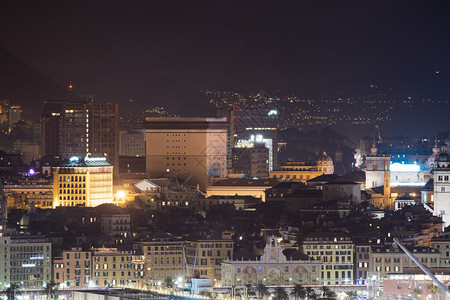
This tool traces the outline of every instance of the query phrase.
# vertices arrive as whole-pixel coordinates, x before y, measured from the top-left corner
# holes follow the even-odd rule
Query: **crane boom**
[[[413,260],[416,265],[430,277],[437,286],[443,291],[444,291],[447,297],[450,297],[450,292],[445,285],[438,280],[431,271],[420,262],[405,246],[401,244],[399,240],[395,237],[393,240],[407,255],[411,260]]]

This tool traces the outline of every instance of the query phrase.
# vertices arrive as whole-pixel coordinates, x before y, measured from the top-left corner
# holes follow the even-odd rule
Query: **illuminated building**
[[[44,108],[41,120],[42,133],[41,138],[42,156],[59,156],[63,158],[74,156],[86,156],[88,153],[93,156],[106,156],[108,162],[116,168],[115,171],[118,175],[119,140],[119,111],[118,104],[104,103],[94,103],[92,98],[82,102],[75,103],[67,102],[44,102]]]
[[[106,203],[113,203],[113,198],[112,194],[113,190],[113,167],[107,162],[105,157],[81,157],[73,156],[58,167],[53,168],[53,206],[77,206],[94,207]]]
[[[52,267],[52,245],[45,237],[37,236],[12,236],[10,237],[0,237],[0,242],[2,246],[0,249],[0,254],[2,258],[2,266],[0,269],[0,287],[3,289],[12,284],[18,284],[20,288],[25,290],[32,289],[42,290],[43,284],[51,281]]]
[[[271,178],[265,179],[237,178],[231,178],[227,179],[221,179],[215,180],[212,184],[207,187],[206,195],[207,197],[214,196],[252,196],[261,199],[262,202],[265,202],[265,191],[270,188],[278,184],[280,182],[276,179]]]
[[[406,206],[409,205],[415,205],[416,203],[414,199],[407,194],[405,193],[401,196],[397,197],[394,201],[394,209],[395,211],[400,210]]]
[[[92,275],[93,284],[98,287],[119,286],[119,285],[124,286],[135,280],[134,266],[133,261],[133,253],[130,251],[120,251],[115,248],[100,248],[93,251],[92,256]]]
[[[78,287],[79,288],[88,288],[92,278],[91,257],[91,251],[83,251],[82,248],[76,247],[69,250],[64,250],[60,257],[55,257],[53,261],[53,281],[59,285],[59,289]]]
[[[390,185],[391,175],[389,170],[390,164],[390,155],[379,154],[377,148],[374,143],[371,149],[371,154],[366,156],[365,160],[365,173],[366,175],[365,190],[371,197],[371,201],[374,205],[383,209],[388,208],[392,209],[392,202],[390,197],[391,189]]]
[[[436,161],[435,166],[433,170],[434,194],[434,215],[441,217],[443,222],[444,222],[443,227],[450,225],[450,156],[446,153],[441,153],[438,157]]]
[[[350,237],[343,235],[335,235],[338,233],[322,233],[316,232],[308,235],[303,241],[303,252],[312,258],[322,261],[323,265],[320,275],[322,284],[329,285],[353,284],[354,282],[353,262],[354,256],[354,245]]]
[[[260,138],[261,140],[269,150],[269,171],[277,168],[278,164],[278,147],[277,120],[279,111],[275,108],[256,108],[252,107],[244,110],[231,110],[229,113],[230,128],[229,129],[229,160],[231,165],[231,149],[237,146],[240,141],[247,141],[256,138],[256,139]]]
[[[21,180],[9,180],[7,185],[5,184],[4,188],[12,208],[18,204],[20,205],[33,203],[37,208],[53,208],[53,186],[51,181],[39,179],[40,180],[35,180],[28,178]]]
[[[381,246],[379,247],[372,247],[370,255],[371,259],[369,265],[369,277],[374,276],[381,279],[386,278],[387,274],[398,273],[402,273],[409,269],[415,269],[420,270],[417,266],[402,250],[394,246],[391,247]],[[427,268],[438,267],[440,266],[440,254],[437,250],[427,247],[416,247],[410,250],[416,258],[424,264]]]
[[[413,164],[407,164],[395,162],[390,164],[390,168],[391,186],[423,186],[425,183],[424,174],[421,170],[421,166],[415,163]]]
[[[334,168],[333,159],[324,152],[318,159],[316,162],[296,162],[288,161],[280,164],[279,170],[270,171],[269,177],[273,178],[284,179],[297,182],[305,182],[316,177],[320,176],[324,174],[334,174]]]
[[[256,143],[243,147],[234,147],[232,150],[232,167],[234,173],[244,173],[247,177],[251,177],[264,178],[268,176],[269,166],[269,149],[265,147],[265,143]]]
[[[187,275],[194,278],[206,278],[211,279],[211,281],[214,285],[218,285],[221,281],[221,263],[227,259],[231,259],[233,256],[233,247],[234,241],[230,238],[224,238],[220,239],[203,239],[186,241],[185,246],[187,265]]]
[[[191,185],[199,185],[201,189],[205,189],[208,184],[211,177],[225,177],[227,174],[227,130],[228,124],[225,118],[153,118],[146,118],[144,125],[146,132],[146,170],[152,178],[162,177],[164,175],[176,176],[186,181]]]
[[[260,258],[255,260],[225,260],[222,264],[221,270],[222,286],[243,286],[247,285],[255,286],[259,284],[274,286],[279,286],[299,284],[306,285],[317,284],[321,284],[320,273],[321,275],[322,262],[298,257],[289,259],[283,253],[283,249],[274,236],[270,236],[264,249],[264,252]]]
[[[176,240],[165,235],[163,236],[158,236],[154,235],[151,242],[142,242],[142,248],[145,258],[147,273],[147,281],[152,284],[156,284],[159,282],[164,282],[164,279],[169,277],[175,280],[181,277],[184,281],[186,268],[185,269],[184,241]]]

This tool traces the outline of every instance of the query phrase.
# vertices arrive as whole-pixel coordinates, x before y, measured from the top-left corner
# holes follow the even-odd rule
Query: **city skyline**
[[[410,97],[414,103],[430,98],[434,101],[448,101],[449,89],[447,84],[449,61],[447,54],[450,44],[446,38],[450,27],[445,13],[448,9],[446,2],[419,3],[382,1],[377,3],[345,2],[316,2],[302,1],[279,3],[261,1],[245,4],[237,2],[217,3],[198,2],[189,4],[176,1],[158,3],[138,1],[132,3],[99,1],[74,5],[69,2],[24,5],[11,1],[5,1],[0,6],[5,13],[0,24],[5,29],[0,36],[0,61],[5,68],[0,72],[2,97],[34,107],[46,100],[66,100],[69,95],[67,88],[72,81],[74,94],[94,94],[96,99],[120,104],[122,108],[145,105],[149,108],[164,104],[174,114],[214,116],[214,108],[207,105],[208,98],[200,91],[213,88],[239,92],[264,90],[273,95],[292,93],[301,98],[343,98],[370,95],[370,86],[377,86],[392,93],[386,99],[400,102]],[[442,120],[442,106],[430,105],[426,116],[437,113],[437,121]],[[431,131],[439,130],[427,124],[434,120],[430,118],[424,121]],[[391,124],[390,130],[399,124]],[[401,114],[395,117],[403,120]]]

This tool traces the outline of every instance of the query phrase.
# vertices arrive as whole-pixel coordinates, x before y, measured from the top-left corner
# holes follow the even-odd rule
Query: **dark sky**
[[[0,5],[0,45],[45,74],[69,73],[77,70],[114,63],[127,64],[141,67],[195,89],[216,86],[247,89],[292,84],[297,85],[336,80],[345,76],[361,76],[381,70],[406,72],[418,70],[445,70],[449,67],[450,34],[449,1],[419,1],[227,1],[131,1],[9,1],[1,0]]]

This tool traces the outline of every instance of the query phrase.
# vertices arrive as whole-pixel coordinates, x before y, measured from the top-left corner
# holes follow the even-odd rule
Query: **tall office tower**
[[[225,118],[165,118],[147,118],[144,127],[146,130],[146,172],[153,178],[157,178],[163,176],[176,176],[186,180],[187,184],[198,185],[204,190],[208,184],[210,177],[225,177],[227,174],[227,130],[228,124]]]
[[[74,156],[84,156],[89,153],[93,156],[106,156],[109,163],[115,167],[115,174],[118,174],[119,139],[119,111],[118,104],[104,103],[94,103],[92,97],[83,102],[45,102],[43,114],[41,119],[42,129],[42,145],[43,156],[59,156],[63,158]]]
[[[0,181],[0,236],[3,236],[5,231],[6,231],[7,213],[7,201],[4,193],[3,184],[1,180]]]
[[[278,110],[275,108],[250,108],[252,109],[238,110],[231,110],[229,116],[230,126],[229,131],[228,160],[229,168],[231,161],[231,149],[241,143],[252,142],[264,143],[269,150],[269,171],[277,168],[278,162],[277,156],[278,148],[277,125]]]

